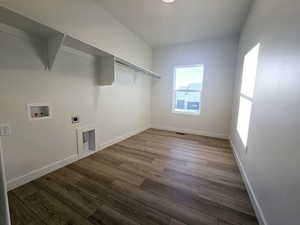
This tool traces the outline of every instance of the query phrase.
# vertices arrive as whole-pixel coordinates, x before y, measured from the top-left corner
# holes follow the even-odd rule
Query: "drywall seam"
[[[247,175],[241,160],[237,152],[237,149],[233,143],[231,135],[229,138],[231,146],[232,146],[234,156],[238,165],[239,169],[246,187],[248,194],[249,194],[252,205],[253,206],[258,220],[260,225],[268,225],[268,224],[265,217],[263,212],[257,199],[253,188]]]

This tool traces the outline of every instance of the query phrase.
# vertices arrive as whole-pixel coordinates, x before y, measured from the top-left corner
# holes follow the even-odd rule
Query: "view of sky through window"
[[[173,112],[178,112],[196,114],[200,113],[201,106],[200,102],[201,98],[201,94],[203,83],[204,69],[203,65],[197,65],[195,66],[190,66],[176,67],[174,77],[174,91],[173,108]]]
[[[201,84],[199,85],[198,85],[200,88],[203,78],[203,66],[196,66],[194,67],[180,67],[176,68],[176,89],[182,89],[187,87],[192,84]]]

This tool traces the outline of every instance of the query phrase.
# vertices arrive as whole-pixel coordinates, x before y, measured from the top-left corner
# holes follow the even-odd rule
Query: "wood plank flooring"
[[[254,225],[258,224],[251,205],[228,141],[193,135],[183,135],[171,132],[150,129],[110,147],[102,151],[9,192],[9,199],[12,221],[12,225],[136,225]]]

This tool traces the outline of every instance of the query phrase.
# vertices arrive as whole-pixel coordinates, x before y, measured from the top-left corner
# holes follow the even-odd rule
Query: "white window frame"
[[[203,86],[202,87],[202,91],[194,90],[187,90],[187,92],[200,92],[200,100],[199,98],[200,103],[199,108],[199,112],[194,112],[180,111],[176,110],[176,70],[179,68],[199,67],[201,67],[203,68],[203,76],[202,85],[203,85],[204,79],[205,69],[204,64],[196,64],[192,65],[178,65],[174,67],[173,72],[173,87],[172,93],[173,91],[172,98],[172,113],[176,114],[189,115],[194,116],[198,116],[201,114],[202,104],[202,98]]]

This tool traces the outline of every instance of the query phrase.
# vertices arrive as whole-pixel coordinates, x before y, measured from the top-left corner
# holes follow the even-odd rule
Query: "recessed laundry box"
[[[35,103],[33,104],[29,104],[27,105],[28,115],[29,120],[37,120],[46,119],[50,119],[52,115],[51,112],[51,108],[50,104],[39,104]]]

